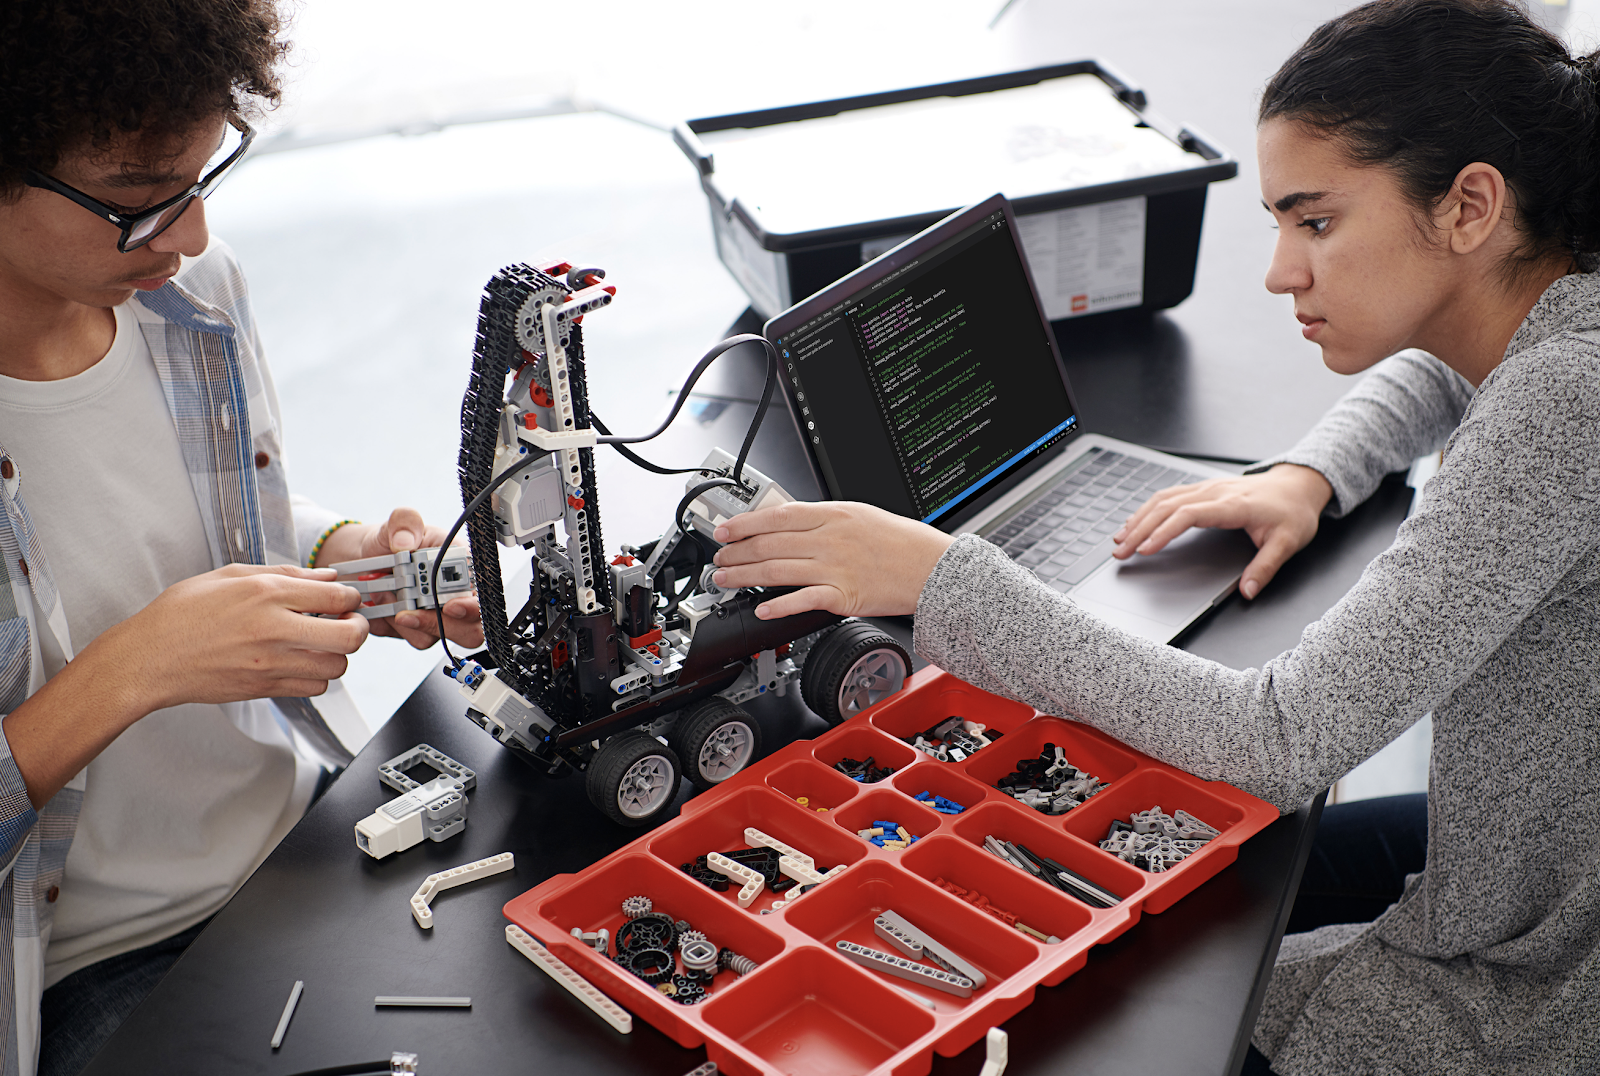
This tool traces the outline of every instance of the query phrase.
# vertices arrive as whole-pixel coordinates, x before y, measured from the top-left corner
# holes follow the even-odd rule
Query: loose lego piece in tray
[[[1061,815],[1080,805],[1107,786],[1106,782],[1078,768],[1067,760],[1063,747],[1053,743],[1045,743],[1037,759],[1019,759],[1015,770],[996,781],[995,786],[1024,804],[1046,814]]]
[[[986,835],[983,846],[986,851],[1013,866],[1051,885],[1070,896],[1093,907],[1112,907],[1123,899],[1055,861],[1034,852],[1019,843],[1000,840],[992,835]]]
[[[979,910],[984,912],[1038,941],[1050,944],[1059,944],[1061,939],[1053,935],[1047,935],[1019,921],[1017,917],[992,904],[987,897],[977,891],[964,888],[941,877],[931,879],[935,885],[956,896]]]
[[[737,900],[741,908],[748,908],[765,888],[779,894],[795,889],[791,901],[845,868],[839,864],[824,873],[818,871],[813,858],[753,827],[746,827],[744,837],[753,847],[724,852],[712,852],[699,857],[692,863],[680,864],[680,870],[718,892],[727,892],[733,879],[741,882]],[[761,914],[783,907],[786,901],[777,902]]]
[[[903,738],[905,742],[940,761],[961,761],[1002,736],[999,732],[989,730],[986,725],[951,715],[913,737]]]
[[[922,838],[910,833],[904,826],[893,820],[874,820],[871,826],[857,831],[858,835],[880,848],[902,849]]]
[[[1128,822],[1113,821],[1105,839],[1098,844],[1101,849],[1151,873],[1162,873],[1202,848],[1206,843],[1220,835],[1220,831],[1181,809],[1169,816],[1157,805],[1145,811],[1133,812]]]
[[[973,992],[986,986],[988,981],[984,973],[891,909],[885,909],[874,921],[875,933],[903,956],[899,956],[843,940],[836,942],[836,948],[840,954],[869,969],[927,986],[961,997],[970,997]]]
[[[875,765],[875,757],[869,756],[864,760],[842,758],[833,765],[834,769],[855,781],[863,783],[877,783],[896,772],[893,768]]]
[[[955,802],[945,797],[932,794],[931,791],[925,790],[912,798],[929,806],[934,810],[940,813],[952,815],[962,813],[966,808],[962,805]]]
[[[807,809],[811,809],[819,813],[827,813],[831,809],[825,806],[811,807],[809,797],[804,796],[800,796],[795,798],[797,805]]]

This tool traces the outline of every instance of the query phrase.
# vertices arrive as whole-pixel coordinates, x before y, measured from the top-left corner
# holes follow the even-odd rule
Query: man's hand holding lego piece
[[[325,565],[441,546],[446,535],[443,529],[425,525],[419,512],[403,506],[395,510],[382,525],[351,524],[341,527],[329,537],[318,554],[317,564]],[[432,609],[405,612],[371,621],[372,635],[403,638],[416,649],[426,649],[438,641],[438,618]],[[451,643],[478,648],[483,642],[480,608],[476,595],[463,595],[449,599],[443,607],[446,631]],[[378,593],[373,604],[382,604],[390,598]]]
[[[368,622],[357,613],[360,592],[335,582],[332,570],[235,564],[186,579],[167,588],[139,613],[103,632],[30,698],[4,717],[4,734],[35,807],[45,802],[127,728],[153,711],[184,703],[228,703],[258,698],[318,696],[347,668],[346,656],[358,649],[368,636]]]
[[[727,587],[760,586],[795,586],[804,588],[761,604],[755,611],[758,618],[771,619],[822,608],[843,616],[901,615],[913,613],[925,582],[953,538],[931,527],[865,504],[848,502],[792,503],[738,515],[716,530],[714,539],[727,544],[715,555],[717,585]]]

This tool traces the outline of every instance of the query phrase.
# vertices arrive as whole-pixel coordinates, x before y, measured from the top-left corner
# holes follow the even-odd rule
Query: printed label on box
[[[1052,321],[1095,313],[1139,306],[1143,300],[1143,278],[1146,220],[1146,197],[1142,196],[1018,217],[1018,234],[1030,264],[1046,316]]]

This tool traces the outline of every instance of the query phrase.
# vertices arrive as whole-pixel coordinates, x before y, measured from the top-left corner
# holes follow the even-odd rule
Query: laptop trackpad
[[[1124,611],[1139,618],[1176,628],[1181,627],[1222,596],[1230,592],[1257,549],[1244,531],[1204,529],[1188,532],[1154,555],[1137,555],[1126,562],[1112,562],[1070,593],[1075,602]]]

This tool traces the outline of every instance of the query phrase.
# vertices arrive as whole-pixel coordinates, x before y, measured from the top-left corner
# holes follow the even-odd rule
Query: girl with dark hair
[[[1600,273],[1600,72],[1505,0],[1376,0],[1321,26],[1271,80],[1261,100],[1258,147],[1263,200],[1280,232],[1266,286],[1295,298],[1296,315],[1332,370],[1369,373],[1295,448],[1244,476],[1166,490],[1140,509],[1117,534],[1119,558],[1157,551],[1191,527],[1244,528],[1259,548],[1240,585],[1249,599],[1315,534],[1321,515],[1342,516],[1416,456],[1443,448],[1442,466],[1390,547],[1291,652],[1241,672],[1130,636],[1096,620],[973,535],[954,537],[862,504],[796,504],[737,517],[719,530],[718,585],[803,585],[757,611],[775,617],[821,606],[845,615],[916,613],[915,647],[931,661],[984,688],[1081,719],[1194,774],[1228,781],[1290,811],[1431,712],[1434,756],[1428,796],[1331,808],[1256,1029],[1254,1071],[1305,1073],[1593,1072],[1600,1063],[1600,850],[1594,824],[1600,809]]]

